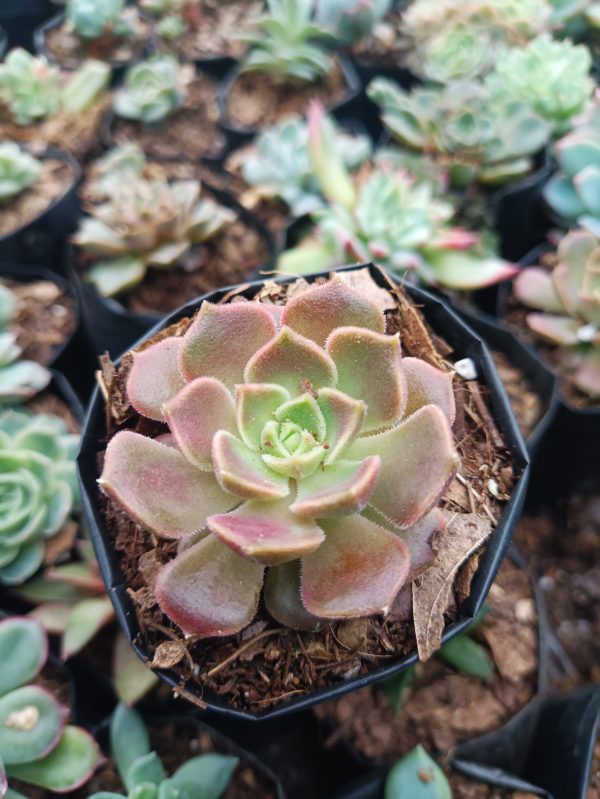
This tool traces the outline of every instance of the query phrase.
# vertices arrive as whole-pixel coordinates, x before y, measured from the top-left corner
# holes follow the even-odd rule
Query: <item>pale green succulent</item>
[[[134,65],[127,72],[124,85],[116,94],[114,100],[114,109],[116,114],[126,119],[136,120],[148,124],[160,123],[176,112],[184,104],[188,85],[193,76],[193,67],[189,65],[180,65],[175,57],[168,55],[156,55]]]
[[[85,39],[96,39],[107,33],[113,33],[118,36],[126,36],[132,32],[131,25],[124,15],[125,7],[125,0],[68,0],[66,8],[66,18],[78,35]]]
[[[15,142],[0,143],[0,202],[9,200],[34,184],[40,176],[42,165],[40,161],[22,149]]]
[[[353,44],[374,33],[378,25],[382,23],[392,6],[392,0],[372,0],[368,2],[361,0],[317,0],[316,6],[315,19],[318,25],[325,30],[333,34],[338,42],[343,45]]]
[[[0,333],[6,332],[10,325],[11,318],[16,308],[17,302],[16,298],[13,292],[0,280]]]
[[[385,799],[452,799],[453,795],[451,787],[441,768],[427,753],[420,744],[393,765],[386,779],[385,786]]]
[[[0,793],[8,799],[27,799],[10,785],[12,780],[46,789],[52,796],[73,791],[85,784],[102,761],[100,750],[92,737],[81,728],[66,724],[70,709],[58,701],[48,689],[33,682],[43,670],[48,654],[48,642],[42,627],[35,620],[19,617],[9,617],[0,621],[0,735]]]
[[[51,378],[49,371],[44,367],[36,362],[28,360],[18,360],[22,350],[17,346],[15,334],[9,332],[0,332],[0,406],[13,405],[27,401],[47,386]]]
[[[79,509],[79,491],[76,477],[74,460],[80,437],[70,433],[61,418],[48,414],[33,414],[27,411],[6,410],[0,414],[0,505],[2,512],[0,519],[0,584],[19,585],[34,574],[42,563],[46,542],[61,531],[63,527]]]

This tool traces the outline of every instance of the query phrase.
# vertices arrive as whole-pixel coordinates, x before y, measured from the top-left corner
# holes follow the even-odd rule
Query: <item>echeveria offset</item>
[[[188,86],[194,76],[194,67],[188,64],[180,65],[175,57],[168,55],[156,55],[131,67],[126,74],[124,86],[116,94],[114,100],[114,109],[116,114],[126,119],[136,120],[150,125],[162,122],[177,111],[185,102]]]
[[[540,267],[533,267],[523,270],[515,281],[514,292],[516,299],[527,306],[542,311],[528,314],[526,320],[529,327],[541,339],[564,348],[573,362],[572,382],[581,391],[594,398],[600,398],[600,239],[588,231],[577,230],[569,233],[561,241],[557,249],[558,263],[551,273]]]
[[[9,331],[0,332],[0,407],[4,405],[15,405],[27,401],[47,386],[51,378],[50,372],[43,366],[31,360],[18,360],[22,352],[21,348],[16,344],[16,336]]]
[[[442,527],[436,506],[459,465],[450,427],[455,413],[451,376],[416,358],[401,358],[399,334],[386,335],[384,314],[372,300],[336,277],[290,298],[283,308],[245,300],[217,306],[205,301],[184,336],[170,336],[135,353],[127,385],[129,402],[141,416],[167,423],[171,432],[155,440],[128,430],[118,432],[108,444],[100,486],[132,518],[159,537],[179,541],[179,554],[160,569],[154,590],[162,610],[188,634],[219,636],[236,633],[253,620],[263,585],[267,610],[283,625],[312,629],[323,619],[368,616],[388,610],[400,588],[432,564],[431,534]]]
[[[27,152],[23,150],[14,142],[2,142],[0,146],[0,203],[11,199],[25,190],[37,181],[41,173],[42,165],[40,161]]]
[[[50,692],[41,686],[32,684],[43,668],[48,654],[48,645],[45,633],[37,621],[16,617],[0,620],[0,659],[2,666],[0,673],[0,794],[8,799],[26,799],[23,795],[11,786],[12,779],[62,794],[76,789],[85,783],[103,759],[93,738],[81,728],[66,724],[70,709],[58,701]]]

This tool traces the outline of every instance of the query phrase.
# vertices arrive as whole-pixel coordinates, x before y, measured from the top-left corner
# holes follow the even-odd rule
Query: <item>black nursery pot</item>
[[[471,587],[471,594],[459,609],[457,620],[447,627],[443,636],[443,643],[467,628],[481,608],[503,558],[522,508],[526,490],[529,468],[526,450],[492,360],[484,343],[445,302],[418,288],[405,286],[407,293],[418,305],[434,331],[439,331],[452,348],[456,359],[471,358],[476,366],[480,381],[489,387],[494,417],[511,453],[517,478],[513,493],[483,553]],[[97,388],[89,407],[78,462],[78,468],[85,514],[101,571],[120,623],[139,656],[147,662],[149,657],[131,599],[98,505],[97,459],[104,447],[106,422],[103,398]],[[417,661],[416,652],[390,665],[377,668],[370,673],[331,687],[280,704],[260,714],[234,709],[225,703],[221,697],[190,682],[184,688],[205,703],[210,710],[236,718],[250,720],[278,717],[339,696],[400,672]],[[205,300],[217,303],[229,294],[233,287],[225,287],[189,303],[160,322],[148,335],[154,335],[180,319],[191,317]],[[173,670],[157,669],[156,673],[175,689],[180,685],[177,675]],[[390,288],[385,273],[370,264],[369,269],[372,277],[379,286]],[[244,284],[240,296],[253,298],[264,284],[261,280],[250,284]],[[315,273],[305,279],[311,282],[320,277],[328,277],[332,272]],[[359,264],[337,271],[354,271],[365,267]],[[295,277],[277,278],[277,283],[290,283]]]
[[[12,263],[37,265],[49,268],[62,275],[61,252],[67,237],[75,231],[81,208],[77,193],[77,187],[81,178],[81,169],[75,160],[68,153],[49,148],[41,159],[50,158],[60,160],[68,166],[72,176],[70,185],[63,195],[54,200],[39,216],[19,229],[0,237],[0,263]]]
[[[234,149],[249,143],[261,129],[236,126],[230,119],[227,110],[227,101],[230,90],[233,84],[240,75],[240,65],[236,63],[225,76],[219,87],[217,97],[220,113],[220,124],[226,135],[230,149]],[[330,113],[338,120],[361,118],[362,105],[360,80],[349,60],[339,56],[339,62],[346,84],[347,90],[344,98],[326,109]]]
[[[8,44],[8,36],[4,28],[0,27],[0,60],[2,60],[7,50]]]
[[[9,48],[22,47],[30,51],[33,51],[33,30],[56,12],[55,6],[48,0],[2,0],[0,8],[0,25],[5,29]],[[0,47],[0,58],[2,53]]]

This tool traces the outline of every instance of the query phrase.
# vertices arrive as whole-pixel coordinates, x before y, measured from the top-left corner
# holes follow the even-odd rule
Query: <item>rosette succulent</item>
[[[549,180],[544,189],[544,197],[553,210],[562,217],[568,226],[582,226],[600,237],[600,94],[595,97],[594,104],[587,115],[577,122],[572,132],[568,134],[555,145],[555,155],[560,170]]]
[[[600,398],[600,239],[587,230],[573,230],[561,240],[557,250],[558,262],[551,273],[540,267],[527,268],[520,273],[514,284],[514,296],[519,302],[537,311],[527,315],[526,322],[535,335],[545,341],[563,348],[571,375],[571,381],[579,390],[593,398]]]
[[[0,332],[0,407],[25,402],[47,386],[51,378],[50,372],[43,366],[34,361],[26,360],[18,360],[22,352],[21,348],[16,344],[16,336],[9,331]]]
[[[400,358],[400,334],[387,335],[385,316],[376,303],[337,276],[290,298],[283,308],[245,300],[217,306],[205,301],[184,335],[168,337],[134,353],[126,389],[130,403],[143,417],[166,422],[171,433],[154,440],[131,430],[119,431],[108,443],[99,487],[134,520],[158,537],[179,541],[179,554],[160,568],[155,585],[156,598],[165,614],[187,634],[221,636],[236,633],[253,620],[263,584],[266,607],[278,622],[293,627],[313,629],[324,619],[367,616],[387,611],[401,587],[432,564],[431,534],[441,528],[437,503],[460,465],[450,430],[455,411],[451,376],[416,358]]]
[[[10,784],[14,780],[61,794],[75,790],[86,783],[103,759],[93,738],[81,728],[67,724],[69,708],[61,703],[45,688],[34,683],[41,673],[48,657],[48,644],[46,636],[38,622],[27,618],[11,617],[0,620],[0,655],[2,666],[0,673],[0,794],[8,799],[27,799]]]
[[[33,185],[40,176],[42,165],[40,161],[22,149],[15,142],[2,142],[0,146],[0,203],[11,199]]]
[[[317,0],[315,15],[316,22],[323,29],[333,34],[338,42],[344,45],[351,45],[374,33],[377,27],[382,24],[392,5],[392,0],[341,0]]]
[[[102,792],[91,794],[89,799],[220,799],[228,788],[239,760],[235,757],[214,753],[199,755],[188,760],[169,777],[157,753],[152,751],[148,731],[141,716],[133,710],[120,703],[113,714],[110,726],[111,748],[126,794]]]
[[[79,491],[76,479],[74,459],[80,437],[69,433],[63,420],[50,414],[32,414],[26,411],[6,410],[0,414],[0,504],[2,511],[0,521],[0,584],[19,585],[35,573],[44,560],[45,544],[62,530],[79,508]]]
[[[84,218],[72,241],[87,254],[98,258],[87,271],[87,278],[104,296],[114,296],[142,282],[148,267],[163,268],[175,267],[185,256],[192,246],[212,238],[237,217],[235,213],[207,198],[200,199],[201,186],[198,181],[176,181],[170,184],[162,179],[147,180],[129,175],[104,203],[90,207],[90,216]]]
[[[524,103],[534,112],[550,124],[554,133],[559,135],[566,132],[571,126],[573,118],[588,108],[594,89],[594,81],[590,74],[592,59],[589,49],[583,44],[576,45],[568,40],[556,41],[548,34],[542,34],[523,47],[507,50],[497,61],[494,72],[487,75],[486,82],[495,96],[509,100]]]
[[[66,19],[71,24],[78,35],[85,39],[97,39],[104,35],[113,34],[120,36],[127,36],[133,31],[125,13],[125,0],[68,0],[66,7]]]
[[[458,81],[439,87],[420,87],[408,92],[388,79],[376,78],[368,87],[368,96],[381,107],[384,124],[393,136],[404,145],[429,155],[448,171],[453,184],[460,187],[475,181],[488,185],[503,185],[530,172],[533,166],[533,156],[548,143],[552,126],[523,101],[494,96],[487,85],[476,82]]]
[[[126,119],[136,120],[148,124],[160,123],[175,113],[185,102],[188,86],[194,75],[193,65],[180,65],[174,56],[166,55],[156,55],[134,65],[127,72],[124,85],[115,95],[113,106],[116,114]]]

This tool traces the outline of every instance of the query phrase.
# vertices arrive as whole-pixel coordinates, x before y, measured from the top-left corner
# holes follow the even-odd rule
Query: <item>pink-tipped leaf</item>
[[[319,391],[317,401],[325,419],[326,431],[325,441],[329,447],[324,463],[326,465],[333,463],[350,443],[360,434],[366,415],[366,404],[361,400],[355,400],[336,389],[324,388]]]
[[[537,267],[531,267],[522,270],[515,279],[513,286],[513,292],[516,299],[525,306],[551,312],[562,312],[564,307],[558,294],[551,274],[544,269]]]
[[[377,455],[365,458],[362,462],[339,460],[298,483],[296,500],[290,508],[294,513],[310,518],[344,516],[360,512],[367,504],[379,477],[382,463]]]
[[[285,626],[294,629],[315,631],[323,626],[323,621],[309,613],[303,606],[300,595],[300,562],[296,560],[268,569],[264,587],[264,599],[267,610],[276,621]]]
[[[289,494],[289,487],[288,480],[267,468],[259,453],[249,449],[242,441],[225,431],[220,431],[213,437],[212,458],[216,478],[223,490],[242,498],[269,500],[281,499]]]
[[[161,421],[163,417],[163,405],[183,389],[186,383],[179,370],[179,357],[182,342],[181,338],[169,337],[155,344],[142,351],[133,353],[133,364],[128,377],[127,386],[127,392],[129,401],[136,411],[146,417]]]
[[[454,394],[452,384],[453,376],[451,372],[444,372],[432,366],[423,360],[417,358],[407,357],[402,359],[402,371],[406,382],[407,402],[404,412],[406,418],[424,406],[431,404],[438,406],[444,413],[451,426],[454,421],[456,411]]]
[[[244,384],[236,387],[236,418],[239,434],[246,445],[252,449],[257,450],[261,447],[261,435],[267,422],[273,419],[273,415],[277,408],[291,399],[290,393],[283,387],[271,384]]]
[[[578,340],[577,333],[581,325],[578,321],[570,317],[538,313],[529,313],[526,318],[527,325],[540,337],[554,344],[570,346],[577,344]]]

